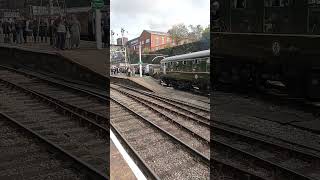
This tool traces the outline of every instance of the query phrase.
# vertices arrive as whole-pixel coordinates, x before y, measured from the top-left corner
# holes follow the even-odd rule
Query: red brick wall
[[[143,42],[142,46],[141,44],[142,50],[142,52],[145,48],[146,49],[150,50],[151,48],[151,41],[150,37],[151,39],[151,34],[146,31],[143,31],[143,32],[140,37],[139,39],[141,43]],[[150,42],[146,44],[146,40],[149,39],[150,39]]]
[[[170,36],[166,35],[164,35],[152,34],[151,37],[152,41],[151,39],[151,50],[153,51],[165,48],[165,47],[170,46],[172,45],[172,41]],[[158,39],[158,44],[157,41],[157,37]],[[164,38],[164,41],[161,39]]]

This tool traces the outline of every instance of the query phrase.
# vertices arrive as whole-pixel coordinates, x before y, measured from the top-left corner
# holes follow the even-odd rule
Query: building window
[[[156,45],[159,45],[159,37],[156,37]]]
[[[145,43],[148,44],[146,43],[150,43],[150,39],[146,39]]]
[[[166,38],[162,37],[162,44],[165,44],[165,39]]]
[[[144,43],[144,41],[142,41],[142,46]]]
[[[168,36],[167,38],[167,43],[171,42],[170,41],[170,38]]]

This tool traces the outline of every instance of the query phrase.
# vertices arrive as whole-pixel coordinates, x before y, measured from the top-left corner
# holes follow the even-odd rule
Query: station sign
[[[34,16],[49,15],[50,15],[50,9],[48,7],[44,6],[32,6],[31,9],[31,11]],[[52,7],[51,10],[52,15],[59,15],[61,12],[61,8],[57,7]]]
[[[16,10],[0,10],[0,17],[3,18],[16,18],[20,17],[20,12]]]
[[[103,0],[92,0],[91,5],[93,9],[102,9],[104,6],[105,5]]]

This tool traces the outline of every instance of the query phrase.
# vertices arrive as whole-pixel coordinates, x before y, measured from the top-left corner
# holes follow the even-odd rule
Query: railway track
[[[231,166],[235,168],[236,176],[244,178],[242,177],[246,174],[258,179],[276,179],[282,177],[279,179],[318,179],[318,170],[319,156],[311,153],[306,153],[302,150],[296,150],[284,147],[284,144],[275,144],[271,141],[267,142],[266,140],[262,139],[253,138],[254,136],[245,135],[235,131],[231,131],[226,128],[218,124],[214,124],[212,128],[212,135],[211,142],[213,159],[217,160],[225,166]],[[210,125],[209,115],[209,111],[198,107],[188,105],[181,102],[177,102],[174,105],[174,100],[162,99],[149,93],[122,86],[118,86],[112,85],[111,88],[116,89],[123,94],[136,99],[136,101],[143,101],[154,106],[159,106],[165,111],[170,111],[187,119],[192,119],[202,125]],[[215,176],[222,176],[220,170],[214,172]],[[189,117],[188,114],[192,114]],[[241,175],[239,176],[239,170]]]
[[[108,129],[77,113],[59,104],[40,94],[19,85],[13,82],[8,81],[1,78],[0,83],[1,110],[18,121],[20,123],[41,135],[45,138],[57,144],[62,149],[88,164],[107,179],[108,169],[108,152],[107,152],[109,133]]]
[[[102,174],[96,171],[89,166],[88,165],[62,149],[52,142],[23,125],[14,119],[1,112],[0,113],[0,125],[1,123],[0,134],[1,137],[0,142],[1,146],[0,151],[0,157],[1,161],[0,170],[0,179],[33,179],[37,180],[44,179],[73,179],[77,180],[84,179],[106,179]]]
[[[111,102],[111,122],[114,128],[123,135],[128,142],[135,150],[140,157],[157,176],[162,179],[209,179],[209,159],[202,156],[187,145],[157,125],[123,104],[123,101],[119,100],[119,101],[111,94],[114,99]]]
[[[151,155],[149,158],[144,156],[148,153],[153,153],[162,149],[160,148],[155,149],[146,143],[154,138],[159,137],[163,139],[171,139],[171,144],[179,144],[178,149],[187,154],[193,154],[194,157],[198,157],[195,162],[199,164],[206,165],[205,161],[208,161],[208,156],[200,156],[206,153],[189,142],[183,142],[183,135],[188,133],[192,140],[205,144],[203,139],[209,138],[198,132],[198,136],[190,133],[197,134],[197,131],[193,130],[180,120],[180,125],[172,121],[172,117],[185,117],[186,121],[192,121],[200,127],[210,127],[214,134],[211,138],[211,146],[216,147],[212,149],[211,156],[212,163],[211,170],[215,176],[211,179],[224,178],[238,178],[251,177],[251,179],[277,179],[277,177],[285,177],[282,179],[319,179],[317,165],[319,161],[318,151],[284,141],[275,137],[271,137],[252,131],[250,133],[246,130],[235,127],[215,121],[210,121],[209,116],[210,111],[208,109],[188,104],[181,101],[176,101],[168,98],[141,92],[140,91],[122,87],[122,92],[116,91],[117,86],[112,85],[113,91],[110,112],[116,116],[111,116],[111,122],[110,127],[117,135],[125,145],[132,156],[138,161],[144,172],[154,179],[160,178],[171,178],[180,173],[188,178],[188,173],[176,172],[166,175],[166,169],[155,162],[166,161],[165,158],[159,160],[151,158],[158,155]],[[78,112],[84,112],[83,115],[93,120],[98,124],[102,125],[104,121],[108,121],[107,117],[103,114],[87,110],[85,106],[81,107],[77,103],[69,104],[63,97],[47,97],[59,104]],[[72,94],[79,96],[88,95],[83,97],[88,104],[90,99],[97,102],[97,107],[107,103],[109,99],[94,93],[89,93],[85,91],[77,92],[76,88],[72,90]],[[152,117],[147,115],[147,109],[151,110],[164,118],[160,124],[151,121]],[[135,103],[139,100],[146,103],[139,103],[146,109],[134,110],[132,105],[126,108],[128,102]],[[180,130],[182,134],[175,134],[164,128],[164,124]],[[169,109],[171,113],[164,114]],[[125,126],[122,124],[128,124],[133,126]],[[171,163],[168,160],[168,167]],[[189,150],[194,148],[196,151]],[[160,125],[165,122],[162,127]],[[150,132],[146,130],[150,128]],[[146,136],[142,135],[146,132]],[[228,176],[232,173],[232,177]]]

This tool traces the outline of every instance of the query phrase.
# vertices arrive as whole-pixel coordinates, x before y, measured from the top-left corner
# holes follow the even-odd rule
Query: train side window
[[[188,63],[185,61],[183,61],[183,64],[186,65]]]
[[[232,7],[235,9],[242,9],[246,8],[247,2],[247,0],[233,0]]]

